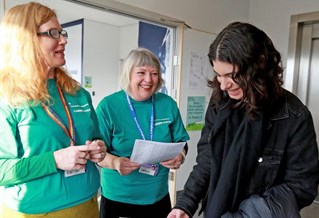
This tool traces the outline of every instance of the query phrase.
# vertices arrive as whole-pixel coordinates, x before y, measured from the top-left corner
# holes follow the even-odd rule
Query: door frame
[[[313,12],[309,13],[306,13],[294,15],[291,16],[290,25],[289,39],[287,59],[286,70],[286,80],[287,84],[286,88],[290,90],[295,94],[297,94],[298,88],[298,83],[300,63],[301,54],[302,34],[303,29],[305,24],[318,23],[319,21],[319,12]]]
[[[305,70],[304,75],[308,81],[309,73],[309,67],[310,63],[308,64],[301,60],[305,53],[309,52],[306,56],[310,55],[310,49],[312,41],[312,30],[308,24],[312,25],[319,22],[319,12],[310,12],[312,13],[307,13],[295,15],[291,15],[289,38],[288,53],[287,57],[286,74],[286,79],[289,85],[285,87],[289,89],[296,95],[307,105],[308,103],[307,101],[309,93],[307,90],[307,84],[305,84],[305,81],[299,81],[299,74],[301,70]],[[303,35],[309,36],[310,33],[310,40],[303,40]],[[313,202],[319,204],[319,194]],[[318,190],[319,192],[319,185]],[[306,52],[303,51],[306,50]]]

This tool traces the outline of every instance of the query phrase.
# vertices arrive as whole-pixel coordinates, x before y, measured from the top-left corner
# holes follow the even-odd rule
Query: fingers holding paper
[[[172,159],[165,161],[161,161],[160,164],[170,169],[179,169],[181,165],[183,160],[183,155],[181,154],[179,154]]]
[[[127,158],[123,157],[118,157],[114,159],[114,169],[116,169],[119,173],[121,175],[125,175],[129,174],[133,171],[139,168],[140,166],[140,164],[132,162]]]
[[[105,156],[103,160],[97,163],[97,165],[104,168],[113,169],[117,171],[121,175],[125,175],[129,174],[140,167],[140,164],[133,162],[129,161],[131,160],[125,157],[119,157],[112,154],[106,151]]]

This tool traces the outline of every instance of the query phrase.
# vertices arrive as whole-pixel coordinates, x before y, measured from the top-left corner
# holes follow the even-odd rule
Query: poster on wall
[[[172,66],[172,44],[171,46],[172,38],[172,32],[170,28],[169,28],[140,21],[139,25],[138,46],[149,49],[151,51],[159,58],[161,67],[162,76],[165,81],[164,86],[160,90],[160,92],[170,95],[170,90]]]
[[[92,88],[92,77],[90,76],[85,76],[84,79],[84,87],[87,88]]]
[[[204,124],[205,103],[205,96],[188,96],[187,101],[187,109],[186,126],[186,130],[191,131],[200,130],[203,128]]]
[[[69,73],[72,77],[73,78],[81,84],[82,84],[82,61],[83,53],[82,55],[83,41],[83,19],[82,19],[80,20],[79,20],[63,24],[62,23],[62,28],[67,31],[68,35],[67,45],[65,48],[65,56],[66,62],[65,66],[64,66]]]
[[[208,60],[207,55],[200,54],[195,52],[190,52],[189,70],[188,83],[188,88],[201,88],[207,86],[208,68],[208,64],[209,64]]]

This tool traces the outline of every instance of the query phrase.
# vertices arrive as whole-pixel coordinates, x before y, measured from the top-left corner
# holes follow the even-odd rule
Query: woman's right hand
[[[87,162],[89,152],[92,151],[99,151],[100,147],[95,144],[88,144],[90,145],[85,145],[71,146],[58,150],[53,153],[57,169],[66,170],[75,170],[84,169]]]
[[[182,210],[178,209],[174,209],[168,214],[167,218],[189,218],[189,216]]]
[[[133,171],[139,168],[140,166],[140,164],[132,162],[130,162],[130,159],[123,157],[115,157],[113,160],[113,165],[114,169],[118,171],[120,175],[125,175],[129,174]]]

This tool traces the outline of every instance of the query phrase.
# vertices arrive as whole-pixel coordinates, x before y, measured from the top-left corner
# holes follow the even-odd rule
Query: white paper
[[[159,142],[145,140],[141,140],[137,139],[135,142],[131,157],[130,156],[130,161],[142,164],[153,164],[157,163],[161,161],[169,160],[173,158],[179,154],[182,150],[186,143],[186,142],[171,143]]]

